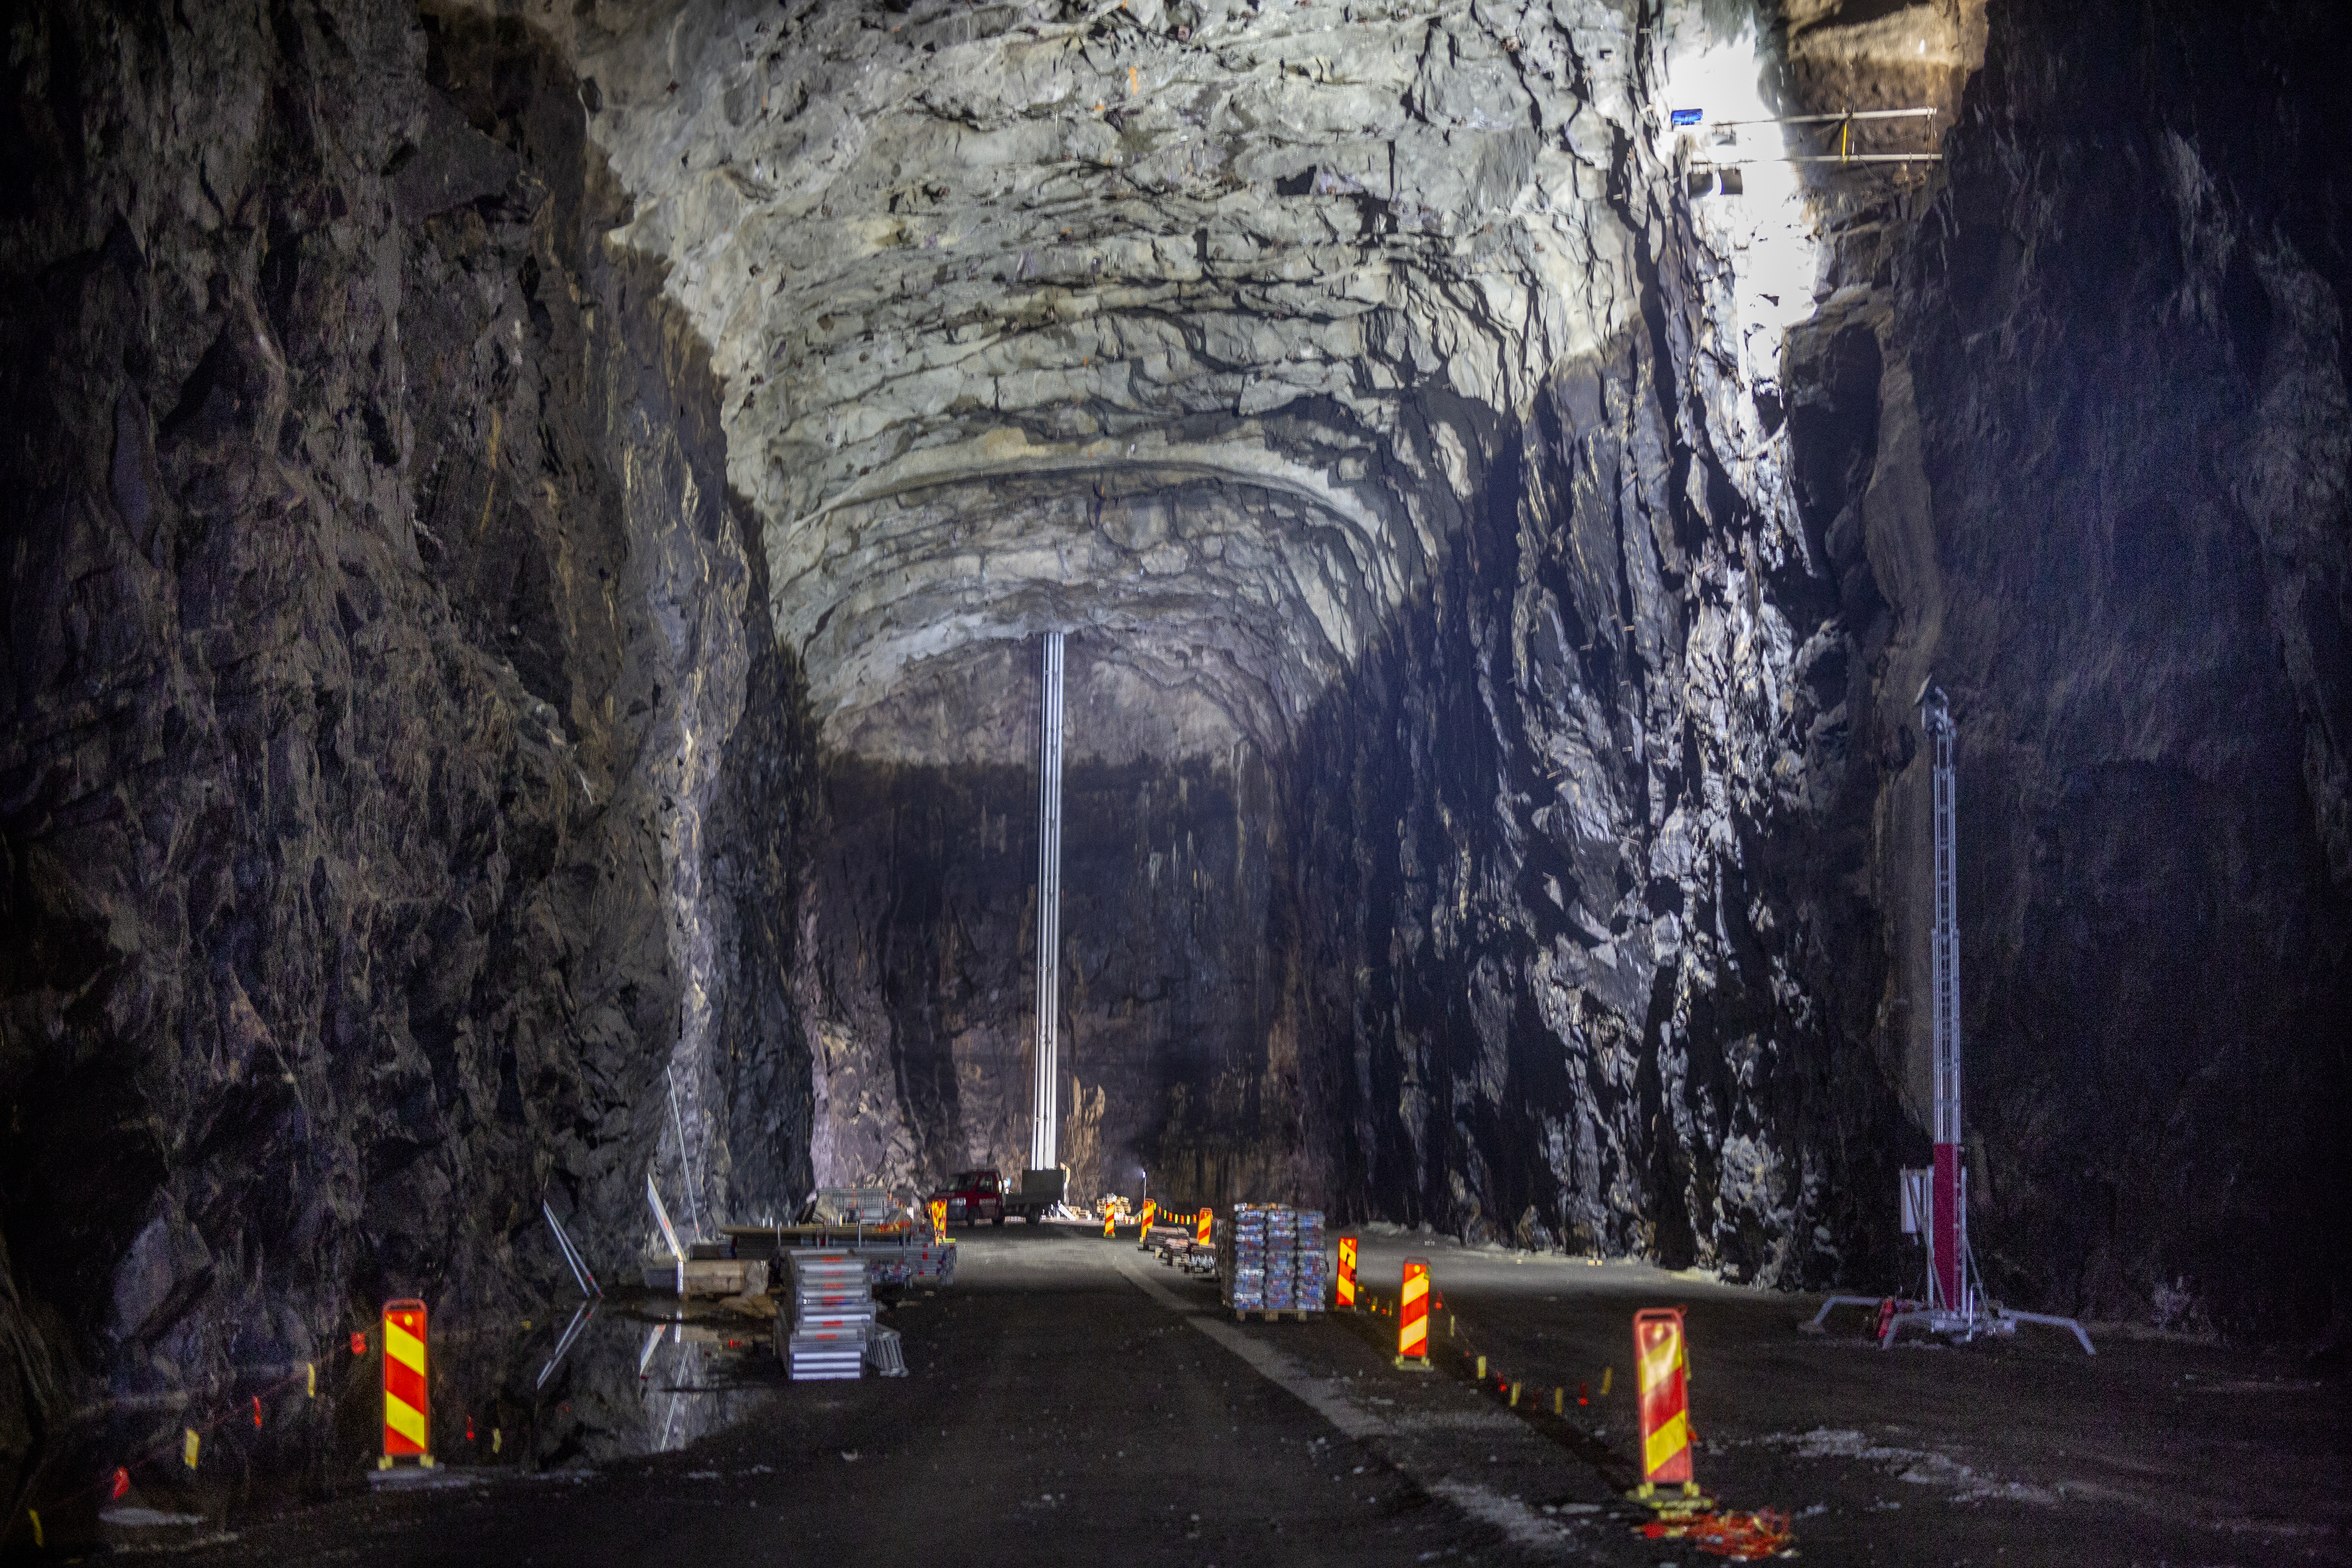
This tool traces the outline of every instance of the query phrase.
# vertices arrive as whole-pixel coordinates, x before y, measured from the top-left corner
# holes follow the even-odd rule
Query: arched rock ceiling
[[[759,510],[779,632],[802,653],[829,742],[904,759],[1027,755],[1024,727],[985,721],[1041,629],[1070,628],[1099,709],[1072,727],[1076,753],[1274,743],[1421,580],[1474,486],[1486,413],[1521,409],[1549,366],[1607,343],[1635,310],[1630,241],[1605,189],[1618,139],[1634,134],[1632,23],[1607,4],[1204,3],[878,5],[604,2],[526,14],[554,35],[587,83],[591,132],[636,205],[618,240],[667,259],[669,290],[709,342],[725,386],[730,480]]]

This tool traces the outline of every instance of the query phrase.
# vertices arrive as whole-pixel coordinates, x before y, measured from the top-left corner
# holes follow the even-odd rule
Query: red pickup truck
[[[949,1221],[976,1225],[983,1219],[1001,1226],[1009,1215],[1018,1215],[1033,1225],[1038,1225],[1063,1202],[1066,1189],[1067,1169],[1027,1170],[1017,1185],[1008,1186],[995,1170],[983,1169],[959,1173],[928,1200],[946,1203]]]
[[[931,1201],[945,1201],[949,1223],[979,1224],[984,1219],[999,1226],[1005,1221],[1003,1185],[999,1173],[993,1170],[976,1170],[955,1174],[948,1184],[930,1195]]]

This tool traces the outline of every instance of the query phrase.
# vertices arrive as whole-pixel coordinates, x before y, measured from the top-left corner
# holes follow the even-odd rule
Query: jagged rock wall
[[[2302,1068],[2205,1072],[2205,1104],[2323,1103],[2291,1038],[2332,1038],[2340,892],[2294,868],[2344,860],[2330,660],[2341,578],[2326,430],[2335,291],[2294,269],[2194,145],[2263,60],[2299,58],[2312,19],[2134,19],[2029,5],[1595,5],[759,7],[709,2],[676,12],[614,3],[551,21],[593,104],[591,132],[639,202],[629,241],[660,256],[726,379],[730,469],[762,513],[779,626],[809,657],[825,735],[842,752],[909,767],[965,758],[1018,765],[1024,641],[1047,623],[1096,629],[1124,667],[1099,692],[1120,757],[1216,756],[1246,741],[1278,781],[1272,937],[1295,942],[1302,1115],[1335,1200],[1506,1234],[1650,1249],[1763,1279],[1904,1283],[1890,1194],[1925,1117],[1925,781],[1912,703],[1930,673],[1952,687],[1969,733],[1963,830],[1985,1249],[2002,1289],[2107,1312],[2199,1296],[2138,1218],[2045,1179],[2103,1138],[2117,1172],[2155,1146],[2210,1193],[2268,1189],[2233,1166],[2237,1132],[2169,1133],[2152,1056],[2067,1068],[2045,1042],[2057,1019],[2120,1039],[2126,982],[2042,935],[2107,898],[2143,785],[2096,776],[2136,759],[2216,782],[2165,841],[2194,847],[2162,892],[2124,897],[2099,948],[2143,945],[2218,879],[2246,921],[2280,910],[2285,943],[2165,1022],[2199,1062],[2214,1033],[2251,1026]],[[2075,590],[2126,528],[2114,493],[2073,500],[2085,535],[2003,533],[2089,463],[2037,388],[2124,403],[2100,439],[2178,458],[2210,439],[2223,383],[2149,401],[2182,331],[2235,365],[2260,339],[2278,414],[2234,462],[2260,475],[2256,559],[2216,520],[2174,531],[2215,569],[2165,605],[2211,629],[2203,682],[2161,679],[2160,637]],[[1845,107],[1934,107],[1942,121],[1864,125],[1854,151],[1950,146],[1954,179],[1773,166],[1806,132],[1675,133],[1662,111],[1693,101],[1724,117]],[[2124,235],[2197,258],[2107,294],[2021,290],[2041,234]],[[818,994],[863,1042],[839,1069],[867,1088],[896,1079],[890,997],[929,994],[902,974]],[[2223,160],[2279,216],[2316,167],[2291,106]],[[2090,839],[2052,860],[2017,828],[2074,778]],[[2192,511],[2230,487],[2151,467],[2136,483]],[[877,1100],[919,1166],[918,1095]],[[895,784],[956,817],[960,785]],[[2032,222],[1969,218],[2034,191]]]
[[[1299,1122],[1296,1034],[1289,1022],[1289,944],[1279,937],[1280,816],[1265,765],[1250,755],[1237,763],[1076,760],[1064,783],[1061,1151],[1076,1197],[1150,1192],[1179,1206],[1244,1194],[1293,1195],[1320,1185],[1303,1166],[1314,1150]],[[821,1178],[920,1184],[977,1164],[1015,1172],[1027,1164],[1033,1107],[1037,830],[1034,768],[908,766],[835,755],[826,765],[826,833],[812,870],[811,938],[803,949],[803,1001],[820,1050],[814,1158]],[[1087,663],[1083,643],[1072,644],[1071,668]]]
[[[1724,118],[1771,62],[1775,37],[1737,7],[1718,17],[1671,7],[1627,37],[1632,76],[1608,182],[1623,278],[1642,313],[1592,353],[1555,362],[1538,395],[1483,426],[1475,502],[1430,589],[1318,709],[1287,767],[1306,941],[1304,1031],[1338,1049],[1310,1055],[1308,1101],[1338,1138],[1343,1201],[1523,1243],[1646,1252],[1773,1284],[1892,1271],[1898,1257],[1885,1202],[1907,1131],[1864,1003],[1885,963],[1868,879],[1868,818],[1879,778],[1854,749],[1847,691],[1861,631],[1841,606],[1834,560],[1796,501],[1787,409],[1808,378],[1784,376],[1781,334],[1834,287],[1834,247],[1857,213],[1751,172],[1748,200],[1717,195],[1683,172],[1705,147],[1670,135],[1659,110],[1693,96]],[[1900,37],[1843,36],[1835,16],[1819,19],[1801,53],[1809,71],[1833,76],[1899,40],[1904,63],[1872,72],[1877,92],[1948,102],[1966,74],[1965,26],[1937,9],[1906,16]],[[1875,181],[1876,202],[1899,208],[1900,188]]]
[[[1905,488],[1928,529],[1916,576],[1882,567],[1882,540],[1909,531],[1868,523],[1870,569],[1953,696],[1960,726],[1960,886],[1977,1247],[1995,1288],[2093,1313],[2285,1337],[2352,1322],[2352,1279],[2333,1240],[2352,1213],[2338,1151],[2352,1130],[2343,1094],[2352,1026],[2352,859],[2346,738],[2352,731],[2352,447],[2347,440],[2347,180],[2315,116],[2352,56],[2352,21],[2335,9],[2022,5],[1996,8],[1987,63],[1950,142],[1949,180],[1879,290],[1889,367],[1871,490]],[[1912,696],[1889,668],[1877,698],[1889,713]],[[1887,899],[1899,924],[1919,906]]]
[[[1892,1228],[1892,1169],[1926,1152],[1927,816],[1915,698],[1931,673],[1954,692],[1961,725],[1961,921],[1976,1241],[1997,1294],[2072,1311],[2270,1335],[2343,1329],[2341,1094],[2347,1033],[2343,631],[2347,619],[2343,185],[2303,117],[2344,47],[2343,25],[2314,14],[2160,15],[2021,3],[1951,25],[1990,48],[1948,139],[1948,182],[1809,181],[1822,247],[1783,347],[1760,363],[1741,255],[1765,230],[1731,215],[1759,195],[1629,178],[1624,216],[1642,238],[1648,331],[1558,377],[1530,417],[1495,440],[1484,501],[1429,595],[1317,711],[1291,786],[1307,939],[1306,1035],[1349,1049],[1307,1055],[1309,1107],[1339,1134],[1342,1188],[1370,1208],[1486,1232],[1694,1257],[1751,1278],[1906,1284]],[[1791,112],[1864,101],[1889,21],[1936,22],[1926,7],[1846,25],[1834,7],[1790,7],[1769,51]],[[2230,107],[2264,72],[2275,93],[2251,117]],[[1914,100],[1955,93],[1964,71],[1907,84]]]
[[[0,216],[8,728],[0,738],[1,1463],[76,1399],[205,1390],[312,1346],[398,1289],[489,1319],[557,1278],[532,1211],[550,1188],[601,1256],[635,1252],[646,1170],[704,1212],[786,1207],[815,1173],[919,1176],[1022,1146],[1034,816],[1013,688],[1048,621],[1101,632],[1099,754],[1072,773],[1071,1136],[1108,1186],[1131,1155],[1171,1198],[1297,1194],[1485,1233],[1711,1263],[1747,1279],[1899,1287],[1892,1171],[1919,1153],[1925,828],[1913,694],[1936,673],[1962,721],[1962,908],[1979,1245],[1998,1290],[2035,1304],[2273,1333],[2344,1319],[2345,1118],[2347,671],[2344,181],[2308,115],[2342,55],[2341,24],[2315,13],[2055,5],[1741,7],[1200,5],[908,12],[702,5],[676,19],[610,1],[525,28],[370,7],[35,8],[13,33]],[[1790,107],[1923,98],[1961,109],[1943,183],[1693,184],[1660,117],[1699,62],[1772,70]],[[812,755],[819,723],[838,749],[822,805]]]
[[[1339,1048],[1312,1055],[1308,1098],[1339,1138],[1343,1203],[1529,1245],[1646,1253],[1784,1286],[1891,1263],[1891,1220],[1873,1199],[1892,1186],[1903,1118],[1867,1037],[1827,1006],[1818,958],[1832,930],[1877,934],[1865,898],[1805,869],[1871,800],[1850,786],[1844,704],[1852,641],[1790,505],[1742,494],[1722,457],[1736,422],[1676,376],[1705,300],[1689,288],[1660,289],[1654,333],[1627,336],[1611,359],[1564,368],[1525,425],[1500,434],[1486,512],[1462,532],[1437,588],[1320,708],[1289,765],[1305,936],[1306,1037]]]
[[[676,1066],[705,1204],[775,1196],[804,1182],[805,1058],[789,1047],[737,1074],[738,1058],[791,1037],[783,992],[804,721],[726,484],[706,361],[658,296],[658,274],[598,242],[625,211],[582,138],[574,84],[518,34],[353,5],[31,7],[12,22],[0,249],[6,600],[0,637],[0,1221],[11,1272],[0,1300],[0,1473],[75,1406],[132,1413],[223,1397],[260,1370],[316,1359],[389,1295],[417,1293],[474,1331],[535,1310],[562,1276],[537,1211],[544,1192],[607,1266],[635,1255],[649,1166],[677,1194],[664,1068]],[[304,1430],[277,1461],[340,1464]]]

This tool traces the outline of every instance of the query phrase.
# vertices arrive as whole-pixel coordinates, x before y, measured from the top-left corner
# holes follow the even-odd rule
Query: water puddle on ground
[[[772,1316],[699,1300],[653,1298],[585,1302],[564,1325],[533,1371],[527,1423],[517,1435],[540,1468],[675,1450],[744,1418],[782,1383]]]
[[[582,1474],[626,1458],[676,1451],[750,1416],[784,1384],[774,1351],[773,1301],[764,1298],[722,1301],[621,1292],[554,1309],[548,1316],[474,1326],[455,1310],[434,1312],[427,1337],[431,1470],[406,1462],[388,1472],[379,1468],[383,1415],[382,1330],[333,1348],[321,1362],[269,1363],[202,1393],[123,1394],[81,1413],[58,1437],[30,1492],[49,1547],[159,1551],[224,1540],[238,1521],[358,1490],[466,1486],[507,1476]]]

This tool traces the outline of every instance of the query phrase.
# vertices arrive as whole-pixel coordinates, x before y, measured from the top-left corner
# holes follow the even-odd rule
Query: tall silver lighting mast
[[[1045,637],[1041,731],[1040,846],[1037,910],[1034,1115],[1029,1168],[1048,1172],[1056,1166],[1058,1141],[1057,1087],[1058,936],[1061,882],[1064,632],[1048,630]]]
[[[1932,749],[1933,828],[1932,1028],[1934,1154],[1928,1223],[1928,1306],[1973,1319],[1977,1308],[1969,1278],[1964,1181],[1960,1154],[1960,1039],[1955,827],[1954,729],[1946,695],[1930,679],[1919,694],[1923,729]]]
[[[1841,1304],[1877,1307],[1881,1347],[1891,1346],[1900,1327],[1911,1325],[1966,1341],[1982,1334],[2011,1335],[2021,1322],[2037,1322],[2069,1329],[2087,1352],[2094,1351],[2085,1331],[2072,1318],[2017,1311],[1986,1300],[1967,1235],[1967,1174],[1961,1155],[1961,1052],[1956,858],[1956,730],[1947,697],[1930,678],[1916,697],[1931,763],[1933,878],[1930,934],[1933,1100],[1933,1165],[1901,1173],[1903,1230],[1922,1235],[1926,1245],[1925,1300],[1899,1301],[1891,1298],[1831,1296],[1807,1327],[1820,1332],[1831,1310]]]

